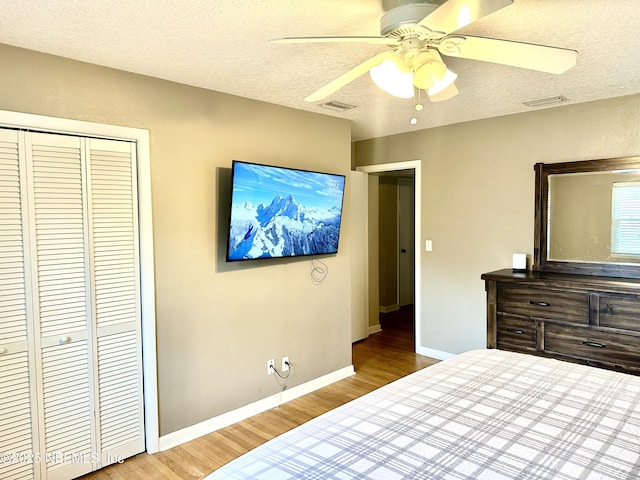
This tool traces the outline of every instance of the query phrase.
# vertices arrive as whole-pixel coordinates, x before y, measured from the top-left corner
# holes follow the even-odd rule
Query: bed
[[[262,479],[274,480],[295,479],[471,479],[475,480],[532,479],[605,479],[640,479],[640,377],[552,359],[491,349],[470,351],[411,374],[312,420],[274,439],[231,462],[209,475],[205,480]]]

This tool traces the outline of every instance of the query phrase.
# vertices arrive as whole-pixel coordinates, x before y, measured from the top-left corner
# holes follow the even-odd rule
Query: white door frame
[[[29,129],[38,131],[132,141],[137,144],[138,214],[139,224],[140,270],[140,291],[142,331],[144,403],[145,413],[145,444],[147,453],[159,452],[159,428],[156,345],[154,261],[153,244],[150,162],[149,134],[148,130],[51,117],[0,110],[0,127]]]
[[[414,307],[415,341],[415,351],[420,354],[423,349],[420,344],[421,334],[421,275],[420,265],[421,251],[420,247],[421,231],[421,225],[420,221],[421,217],[421,160],[406,161],[356,167],[356,170],[367,173],[374,173],[387,172],[401,170],[413,169],[415,173],[415,272]]]

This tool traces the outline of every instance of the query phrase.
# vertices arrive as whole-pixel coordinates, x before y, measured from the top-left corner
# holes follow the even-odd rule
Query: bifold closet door
[[[88,180],[90,195],[89,205],[92,246],[92,271],[95,313],[97,387],[98,437],[101,467],[144,451],[144,420],[142,378],[142,366],[139,253],[137,218],[138,213],[135,144],[127,142],[91,139],[87,141],[89,173]]]
[[[126,142],[0,129],[0,454],[0,478],[70,479],[144,451],[144,434],[135,153],[135,144]]]
[[[42,428],[41,449],[50,455],[42,464],[42,476],[52,480],[72,478],[144,451],[144,438],[139,297],[138,241],[135,163],[135,145],[129,142],[79,138],[68,136],[34,133],[29,136],[26,150],[31,152],[32,199],[34,226],[33,257],[37,259],[34,282],[37,286],[37,306],[41,355]]]
[[[23,229],[23,214],[25,199],[22,194],[25,190],[23,153],[18,141],[18,131],[0,129],[0,479],[34,479],[33,455],[35,451],[37,424],[33,413],[37,405],[34,393],[34,376],[30,374],[33,364],[30,354],[29,306],[25,265]]]
[[[91,455],[96,453],[93,387],[97,380],[95,372],[90,272],[90,240],[88,235],[87,200],[84,184],[86,159],[81,137],[31,133],[25,137],[28,174],[30,181],[29,195],[30,247],[29,257],[33,260],[32,279],[36,334],[36,364],[40,370],[38,377],[40,397],[40,432],[41,472],[45,479],[62,479],[73,478],[94,470],[97,460]]]

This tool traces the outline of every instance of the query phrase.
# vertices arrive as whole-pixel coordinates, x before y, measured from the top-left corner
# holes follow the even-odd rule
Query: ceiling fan
[[[512,4],[514,0],[448,0],[441,5],[423,0],[411,0],[390,10],[381,19],[380,36],[308,37],[289,37],[274,39],[269,43],[322,43],[326,42],[343,43],[353,42],[385,45],[393,49],[373,56],[308,96],[305,100],[311,102],[322,100],[369,71],[374,83],[390,94],[403,98],[410,98],[424,89],[431,101],[447,100],[459,93],[454,83],[457,75],[448,69],[441,55],[490,62],[551,73],[560,74],[574,66],[577,59],[577,52],[573,50],[542,45],[456,34],[457,30]]]

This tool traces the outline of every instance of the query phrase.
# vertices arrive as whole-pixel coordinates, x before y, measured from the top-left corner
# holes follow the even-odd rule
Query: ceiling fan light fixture
[[[457,78],[457,74],[447,68],[444,76],[441,80],[437,82],[427,90],[429,95],[435,95],[441,92],[452,84]]]
[[[304,99],[308,102],[315,102],[326,98],[369,71],[375,84],[389,94],[402,98],[412,98],[414,89],[429,91],[430,102],[446,101],[459,93],[455,83],[446,78],[448,71],[440,55],[497,64],[549,73],[560,74],[576,65],[578,52],[572,49],[457,33],[460,29],[513,4],[514,0],[394,0],[398,6],[389,10],[380,20],[380,36],[289,37],[271,40],[271,43],[368,43],[393,47],[393,51],[386,51],[373,56],[355,66]],[[534,102],[526,102],[531,106],[536,106]]]
[[[401,98],[411,98],[414,96],[413,75],[412,71],[403,71],[395,61],[391,60],[386,60],[380,64],[371,68],[369,73],[374,83],[380,88],[391,95]]]
[[[427,90],[443,80],[447,71],[446,65],[442,61],[439,55],[433,53],[428,51],[418,53],[414,60],[414,71],[413,82],[416,88]]]

